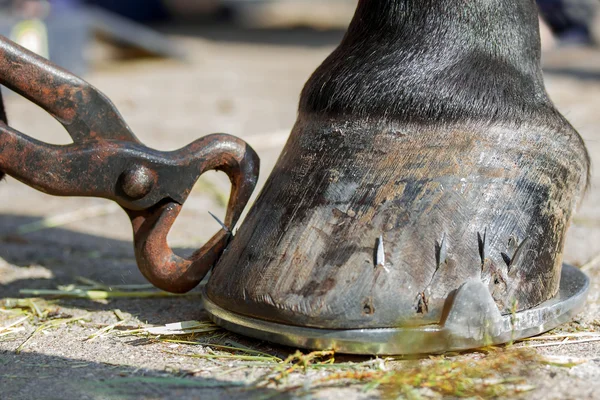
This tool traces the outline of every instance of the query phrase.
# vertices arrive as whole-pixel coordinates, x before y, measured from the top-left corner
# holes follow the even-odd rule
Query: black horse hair
[[[569,125],[555,109],[544,88],[540,60],[540,42],[537,9],[534,0],[360,0],[354,17],[342,42],[313,74],[305,86],[300,99],[300,112],[324,114],[328,116],[381,117],[403,122],[426,123],[442,123],[466,121],[503,122],[518,124],[531,120],[546,122],[551,126]]]

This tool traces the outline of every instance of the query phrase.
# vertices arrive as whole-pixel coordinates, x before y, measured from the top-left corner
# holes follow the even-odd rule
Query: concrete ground
[[[113,310],[120,309],[126,320],[120,328],[163,324],[180,321],[206,319],[197,296],[174,298],[146,299],[119,299],[103,301],[64,299],[49,308],[60,316],[86,318],[35,332],[41,323],[32,316],[17,333],[0,337],[0,399],[49,399],[284,398],[302,396],[317,398],[368,398],[381,396],[377,390],[365,391],[362,385],[336,385],[312,391],[309,386],[327,373],[292,374],[291,381],[307,390],[286,391],[273,383],[261,389],[251,384],[268,371],[268,366],[224,358],[191,358],[180,354],[211,354],[207,347],[161,342],[133,336],[104,335],[93,340],[85,340],[103,326],[119,321]],[[297,101],[303,82],[342,37],[340,31],[255,31],[219,28],[175,31],[176,42],[189,50],[190,61],[149,60],[105,63],[85,77],[113,100],[137,136],[150,147],[166,150],[178,148],[212,131],[235,134],[251,144],[262,158],[261,184],[270,172],[295,119]],[[54,289],[59,285],[74,284],[80,276],[109,285],[146,283],[136,267],[130,242],[132,230],[124,213],[106,201],[88,198],[57,198],[39,193],[10,178],[0,184],[0,274],[0,299],[22,297],[21,289]],[[591,188],[569,232],[564,261],[585,267],[593,282],[585,311],[562,330],[593,332],[600,327],[600,207],[600,173],[596,167],[600,160],[600,50],[560,48],[547,52],[544,57],[547,87],[555,103],[585,138],[594,166]],[[561,360],[573,360],[575,365],[558,367],[543,363],[531,368],[525,380],[532,390],[523,396],[538,399],[599,398],[600,389],[600,341],[538,348],[538,353]],[[210,172],[195,188],[170,236],[170,244],[182,253],[191,252],[219,228],[206,211],[222,216],[228,188],[225,177]],[[25,100],[12,95],[8,100],[10,125],[41,140],[53,143],[68,143],[70,139],[58,123]],[[216,331],[220,343],[241,344],[284,358],[295,350]],[[0,311],[0,327],[6,326],[21,316]],[[436,397],[432,390],[423,390],[419,395]],[[369,359],[341,358],[346,361],[361,362]]]

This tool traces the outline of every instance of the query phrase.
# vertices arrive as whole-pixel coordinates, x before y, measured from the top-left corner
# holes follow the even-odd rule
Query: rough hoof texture
[[[440,323],[445,302],[465,281],[480,280],[488,289],[501,314],[532,308],[555,295],[559,286],[564,238],[573,212],[585,189],[588,170],[588,156],[580,137],[552,105],[545,92],[539,68],[539,38],[533,1],[515,0],[496,3],[422,0],[361,0],[356,15],[343,42],[308,81],[301,98],[299,118],[275,168],[243,225],[215,269],[207,288],[208,297],[219,306],[236,313],[286,324],[336,329],[392,327]],[[503,29],[511,25],[511,36]]]

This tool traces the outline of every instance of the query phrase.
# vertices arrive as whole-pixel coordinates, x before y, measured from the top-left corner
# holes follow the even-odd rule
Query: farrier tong
[[[253,149],[241,139],[225,134],[214,134],[203,137],[178,150],[167,152],[159,151],[146,147],[132,132],[114,105],[105,95],[85,81],[0,35],[0,83],[41,107],[61,123],[73,139],[73,143],[66,145],[52,145],[31,138],[0,121],[0,170],[28,185],[48,194],[63,196],[92,196],[113,200],[126,211],[133,225],[135,254],[140,271],[152,284],[164,290],[179,293],[189,291],[198,284],[218,259],[231,238],[231,230],[240,216],[256,185],[259,168],[259,158]],[[219,170],[228,174],[232,187],[223,228],[187,260],[175,255],[167,244],[167,235],[197,179],[207,170]]]

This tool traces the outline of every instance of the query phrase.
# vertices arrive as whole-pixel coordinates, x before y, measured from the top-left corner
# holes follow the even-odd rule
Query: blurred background
[[[114,0],[0,0],[0,33],[16,41],[78,74],[83,74],[94,61],[107,59],[109,54],[101,53],[95,60],[90,48],[96,39],[100,39],[132,54],[161,56],[184,59],[186,55],[184,51],[158,32],[205,36],[211,39],[211,29],[228,25],[249,28],[296,28],[301,27],[320,30],[344,29],[352,15],[357,0]],[[543,22],[544,48],[554,47],[557,42],[561,45],[593,45],[600,42],[599,14],[600,0],[537,0]]]
[[[305,80],[339,42],[354,11],[356,0],[276,0],[270,1],[232,0],[0,0],[0,33],[85,78],[102,91],[114,102],[136,135],[150,147],[163,150],[177,149],[208,133],[225,132],[241,137],[253,146],[261,158],[261,185],[269,174],[295,121],[298,97]],[[122,260],[127,260],[133,274],[142,281],[132,260],[130,223],[118,206],[100,199],[82,198],[55,198],[38,192],[9,178],[0,185],[0,254],[14,265],[40,264],[50,269],[57,280],[87,271],[89,277],[107,281],[122,279]],[[596,0],[538,0],[542,18],[543,64],[548,91],[560,110],[584,137],[595,166],[600,159],[599,127],[600,120],[600,3]],[[185,249],[195,249],[220,228],[207,211],[223,217],[229,189],[228,180],[219,173],[208,173],[200,179],[169,237],[172,246]],[[569,233],[564,260],[580,266],[600,251],[600,176],[594,170],[591,190],[581,207]],[[47,114],[23,98],[13,95],[7,98],[7,112],[12,126],[40,140],[56,144],[69,143],[70,139],[62,127]],[[33,272],[19,268],[3,272],[4,280],[23,279]],[[90,268],[90,253],[98,259],[98,268]]]

